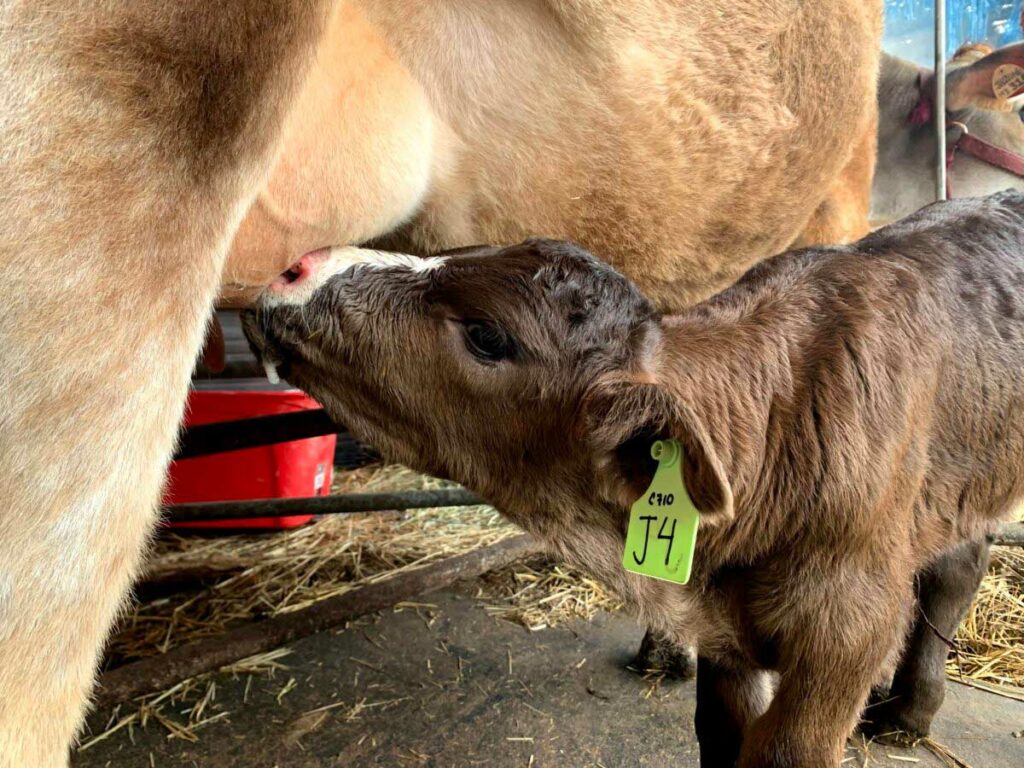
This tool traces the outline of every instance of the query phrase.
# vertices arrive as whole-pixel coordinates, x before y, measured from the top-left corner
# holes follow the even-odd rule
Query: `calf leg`
[[[16,0],[0,5],[0,244],[0,256],[10,268],[0,286],[0,767],[51,768],[67,764],[68,749],[83,715],[102,643],[130,585],[156,517],[155,507],[230,238],[266,171],[292,88],[300,79],[325,13],[324,2],[226,0],[222,2],[137,0],[96,4],[87,0]]]
[[[945,639],[952,639],[975,594],[988,566],[990,545],[985,539],[962,544],[944,554],[918,575],[916,587],[918,609],[914,626],[888,692],[880,702],[868,708],[865,714],[867,732],[897,740],[915,740],[928,735],[932,720],[943,702],[945,693],[945,664],[950,649]]]
[[[697,657],[697,701],[695,717],[695,726],[700,749],[700,768],[735,768],[746,728],[768,708],[771,698],[771,687],[768,673],[742,667],[726,667],[703,657]]]
[[[662,671],[667,677],[682,680],[692,680],[697,672],[697,651],[692,645],[682,645],[669,639],[652,629],[648,628],[632,666],[642,673],[652,670]]]
[[[841,652],[829,657],[836,650],[822,647],[814,652],[818,658],[808,658],[781,676],[779,688],[767,712],[747,729],[737,764],[738,768],[836,768],[840,766],[845,743],[856,722],[881,658],[871,652],[844,657]]]
[[[773,605],[770,615],[779,622],[774,628],[778,643],[780,684],[769,709],[746,730],[738,764],[739,768],[839,768],[847,738],[856,724],[870,690],[885,663],[904,636],[903,631],[912,601],[912,581],[897,572],[867,571],[848,567],[831,569],[835,578],[817,578],[791,584],[779,603]]]

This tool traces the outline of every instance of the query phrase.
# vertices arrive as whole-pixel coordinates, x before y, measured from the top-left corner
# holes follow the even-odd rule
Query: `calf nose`
[[[330,252],[330,248],[322,248],[305,254],[287,270],[272,281],[267,290],[272,294],[285,295],[302,287],[327,259]]]

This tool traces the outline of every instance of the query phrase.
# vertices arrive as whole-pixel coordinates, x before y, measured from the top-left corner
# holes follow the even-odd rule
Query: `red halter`
[[[980,161],[1024,179],[1024,157],[1007,149],[1002,148],[969,133],[967,127],[962,123],[953,122],[949,124],[959,126],[962,130],[961,135],[953,142],[947,145],[946,166],[947,170],[946,195],[952,199],[951,172],[958,152],[963,152]],[[921,127],[932,122],[934,111],[932,100],[922,89],[917,103],[907,119],[913,127]]]

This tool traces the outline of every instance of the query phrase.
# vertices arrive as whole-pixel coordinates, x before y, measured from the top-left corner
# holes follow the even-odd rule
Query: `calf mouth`
[[[279,276],[264,292],[253,306],[240,313],[242,328],[252,350],[263,367],[271,383],[276,384],[283,378],[295,382],[291,377],[299,366],[307,367],[313,364],[308,358],[318,345],[313,339],[320,335],[316,328],[326,300],[336,295],[342,283],[355,276],[357,264],[329,276],[328,281],[297,298],[290,292],[297,284],[301,288],[320,266],[316,261],[329,255],[329,248],[304,254],[301,260]],[[331,306],[330,313],[335,316],[342,310],[341,303],[328,301]]]
[[[243,332],[260,365],[264,367],[268,380],[273,384],[278,384],[283,379],[288,379],[292,369],[292,362],[297,353],[295,351],[286,349],[286,345],[275,332],[274,310],[267,308],[245,309],[240,315]]]

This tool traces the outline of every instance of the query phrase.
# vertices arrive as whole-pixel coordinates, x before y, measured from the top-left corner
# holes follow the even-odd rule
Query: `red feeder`
[[[329,435],[176,461],[171,464],[168,483],[164,499],[164,504],[319,496],[329,495],[331,488],[336,435]],[[274,387],[261,380],[223,381],[197,382],[197,388],[190,393],[185,425],[190,426],[316,409],[322,407],[300,391],[283,386]],[[314,515],[301,515],[170,524],[176,529],[281,529],[297,527],[310,521]]]

